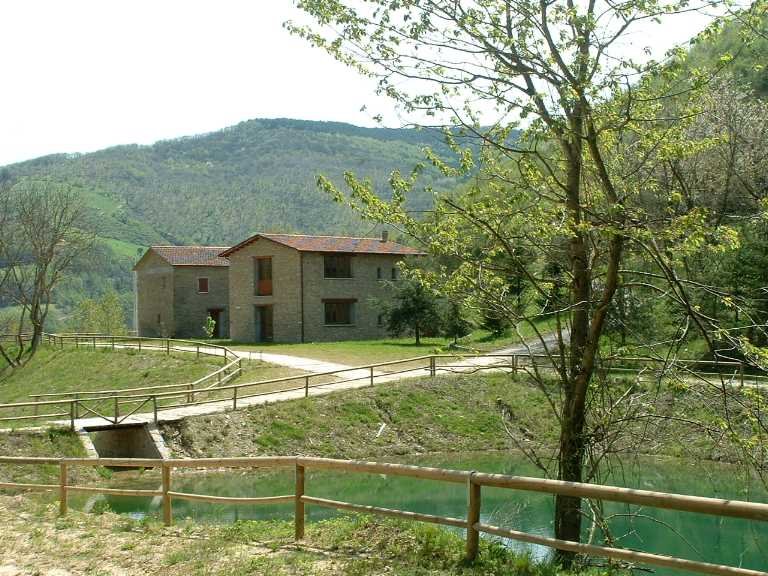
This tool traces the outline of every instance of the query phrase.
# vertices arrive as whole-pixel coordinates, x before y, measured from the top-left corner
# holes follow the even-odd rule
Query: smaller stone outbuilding
[[[208,315],[215,320],[214,338],[226,338],[229,334],[229,260],[218,255],[228,247],[196,246],[151,246],[134,267],[135,281],[135,325],[140,336],[149,337],[200,338],[205,336],[204,328]]]

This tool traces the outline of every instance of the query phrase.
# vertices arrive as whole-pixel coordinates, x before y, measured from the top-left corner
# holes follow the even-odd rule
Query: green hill
[[[278,119],[248,121],[213,133],[159,142],[149,146],[119,146],[88,154],[49,156],[6,167],[11,177],[46,176],[81,185],[101,223],[101,235],[123,254],[130,253],[133,247],[157,243],[233,244],[256,231],[280,231],[314,233],[350,233],[366,231],[370,226],[361,224],[351,211],[332,202],[315,184],[319,173],[341,182],[346,169],[371,179],[379,192],[386,195],[388,177],[394,169],[409,170],[423,157],[422,146],[440,144],[439,134],[407,129],[370,129],[339,123]],[[452,186],[451,182],[440,181],[435,171],[428,173],[425,182],[442,187]],[[414,208],[423,209],[430,203],[428,194],[414,197]]]
[[[130,271],[138,253],[150,244],[233,244],[257,231],[274,231],[327,234],[372,232],[370,223],[362,223],[350,209],[335,203],[315,186],[320,173],[341,184],[345,170],[370,179],[379,193],[387,196],[389,175],[394,170],[410,171],[423,157],[423,146],[444,147],[439,132],[413,129],[364,128],[337,122],[317,122],[283,119],[250,120],[216,132],[160,142],[146,146],[135,145],[119,146],[87,154],[56,154],[0,168],[0,178],[46,177],[80,186],[98,223],[100,240],[94,256],[80,266],[57,291],[56,302],[66,311],[84,296],[99,295],[111,287],[123,295],[126,311],[130,310],[132,283]],[[441,178],[436,170],[427,170],[422,182],[439,190],[454,188],[455,182]],[[431,205],[431,194],[421,191],[412,198],[413,209],[425,209]]]

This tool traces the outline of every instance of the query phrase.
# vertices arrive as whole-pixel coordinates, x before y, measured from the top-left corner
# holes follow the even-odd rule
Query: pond
[[[613,515],[610,526],[619,546],[643,551],[768,571],[768,523],[606,503],[605,512]],[[463,518],[466,513],[466,487],[461,485],[390,476],[309,470],[306,479],[306,493],[311,496],[439,515]],[[768,502],[768,493],[740,473],[737,468],[712,462],[694,462],[671,459],[642,458],[619,471],[614,471],[605,483],[633,488],[722,498]],[[174,474],[173,491],[223,496],[246,497],[292,494],[294,490],[293,470],[276,469],[271,471],[252,471],[234,470],[230,472]],[[546,536],[553,536],[553,497],[543,494],[483,487],[482,522]],[[260,505],[218,505],[174,500],[173,512],[176,519],[188,517],[200,522],[224,523],[247,519],[293,519],[293,504]],[[539,477],[535,468],[521,456],[507,453],[442,454],[397,461],[430,466]],[[160,499],[103,496],[89,497],[73,495],[71,505],[87,509],[107,503],[113,511],[139,517],[159,514]],[[116,474],[111,485],[150,488],[158,488],[157,474],[148,472],[144,476],[122,471]],[[546,559],[550,549],[509,541],[509,547]],[[338,514],[330,509],[308,506],[308,523]],[[658,569],[658,574],[684,574],[680,571]]]

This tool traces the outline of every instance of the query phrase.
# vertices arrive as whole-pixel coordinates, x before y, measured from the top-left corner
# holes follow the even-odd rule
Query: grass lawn
[[[397,360],[442,352],[449,353],[453,339],[443,337],[431,338],[422,338],[421,344],[417,346],[413,337],[376,340],[330,342],[295,344],[254,344],[226,342],[227,345],[235,349],[247,350],[299,356],[354,366]],[[459,345],[467,351],[491,351],[514,345],[520,342],[520,337],[513,329],[500,336],[496,336],[485,330],[477,330],[459,340]],[[552,330],[552,321],[542,321],[537,327],[543,334]],[[528,326],[520,328],[523,338],[535,338],[535,332]]]
[[[142,351],[123,349],[68,349],[60,350],[42,346],[30,363],[21,368],[13,370],[6,368],[0,372],[0,404],[33,401],[29,394],[69,392],[74,390],[83,391],[118,390],[132,388],[159,386],[192,382],[220,368],[223,364],[222,358],[179,352],[172,352],[169,356],[160,351]],[[243,375],[229,383],[260,381],[299,374],[301,371],[254,361],[243,361]],[[0,418],[21,415],[32,415],[34,408],[28,408],[0,411]],[[28,420],[12,422],[0,422],[0,427],[13,427],[38,425],[43,420]],[[40,407],[40,413],[58,414],[70,411],[67,405]],[[196,399],[203,400],[230,396],[231,391],[214,392],[200,393]],[[90,407],[101,412],[113,408],[110,401],[88,403]],[[182,402],[184,398],[159,401],[159,405]],[[298,385],[295,381],[281,386]],[[278,390],[281,385],[272,385]]]
[[[294,545],[292,523],[280,521],[239,521],[229,525],[206,525],[183,521],[172,527],[164,527],[154,519],[140,521],[106,511],[89,514],[72,511],[64,518],[58,518],[55,504],[46,505],[29,498],[0,495],[0,520],[3,526],[3,546],[0,550],[0,572],[14,574],[157,574],[191,576],[268,576],[308,575],[325,576],[358,576],[380,574],[395,576],[441,576],[445,575],[484,576],[554,576],[565,573],[550,564],[538,564],[526,556],[520,556],[498,543],[482,540],[478,561],[468,566],[463,562],[464,544],[461,535],[429,525],[360,516],[346,516],[307,524],[305,541]],[[608,573],[591,569],[588,574]]]

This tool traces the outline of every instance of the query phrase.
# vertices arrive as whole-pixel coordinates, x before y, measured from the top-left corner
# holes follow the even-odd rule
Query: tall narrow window
[[[381,280],[382,278],[382,269],[381,267],[377,267],[377,279]]]
[[[198,289],[198,293],[204,294],[209,292],[209,279],[206,277],[202,277],[197,279]]]
[[[324,257],[324,274],[325,278],[352,278],[352,258],[350,254],[326,254]]]
[[[392,280],[396,280],[397,278],[397,270],[396,268],[392,268],[391,271],[391,278]]]
[[[255,259],[255,294],[261,296],[267,296],[272,295],[273,291],[272,280],[272,257],[260,257]]]

